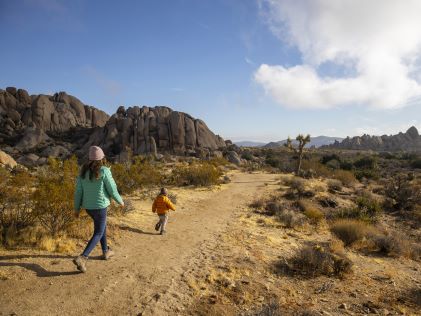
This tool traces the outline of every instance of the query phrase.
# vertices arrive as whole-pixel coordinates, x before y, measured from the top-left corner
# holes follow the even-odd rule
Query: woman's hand
[[[119,205],[123,208],[124,208],[125,204],[124,205],[124,201]]]

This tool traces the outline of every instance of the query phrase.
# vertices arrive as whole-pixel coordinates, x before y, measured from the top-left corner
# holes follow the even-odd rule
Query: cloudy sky
[[[212,130],[226,138],[238,140],[275,141],[300,133],[335,136],[370,134],[388,134],[404,131],[412,125],[421,128],[421,0],[155,0],[123,1],[0,0],[0,88],[11,86],[25,88],[32,94],[66,91],[86,103],[100,108],[111,114],[121,105],[166,105],[204,120]]]

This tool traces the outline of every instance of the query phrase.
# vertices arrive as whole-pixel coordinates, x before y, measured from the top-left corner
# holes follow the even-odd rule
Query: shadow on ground
[[[8,267],[15,266],[22,267],[31,271],[35,272],[37,277],[55,277],[60,276],[73,275],[81,273],[82,272],[76,271],[49,271],[44,268],[38,264],[32,263],[20,263],[4,262],[0,262],[0,267]]]

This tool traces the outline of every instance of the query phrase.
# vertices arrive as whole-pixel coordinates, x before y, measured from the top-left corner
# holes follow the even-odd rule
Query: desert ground
[[[233,171],[229,175],[232,182],[210,188],[174,188],[170,190],[177,196],[177,211],[171,214],[167,235],[161,236],[154,231],[156,216],[150,211],[151,199],[143,196],[130,195],[135,210],[125,217],[112,218],[110,222],[119,227],[119,235],[112,245],[117,255],[108,261],[99,260],[99,246],[88,263],[88,273],[79,273],[71,262],[72,256],[28,249],[10,251],[2,250],[0,254],[1,279],[0,284],[1,294],[0,315],[11,315],[219,315],[364,315],[369,314],[392,315],[419,315],[419,293],[416,289],[421,285],[421,264],[411,259],[382,257],[347,249],[346,254],[353,263],[352,272],[343,277],[295,275],[281,268],[283,262],[287,261],[303,246],[314,243],[332,242],[333,236],[324,226],[306,225],[298,229],[287,228],[277,220],[249,206],[253,200],[282,192],[282,178],[290,175]]]

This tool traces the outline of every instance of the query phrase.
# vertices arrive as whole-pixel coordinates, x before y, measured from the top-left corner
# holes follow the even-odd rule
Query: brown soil
[[[209,245],[214,245],[236,218],[238,211],[245,208],[255,196],[264,192],[268,187],[265,183],[274,183],[276,176],[269,174],[250,174],[234,173],[232,182],[219,188],[211,189],[180,189],[171,191],[177,194],[177,211],[171,214],[168,226],[168,234],[163,236],[157,235],[153,228],[157,217],[150,212],[151,200],[134,200],[136,211],[128,216],[118,220],[122,232],[117,244],[114,248],[117,256],[107,261],[98,260],[99,251],[97,247],[88,263],[88,271],[84,274],[77,272],[71,260],[71,256],[26,250],[18,251],[0,251],[0,315],[84,315],[88,314],[107,315],[167,315],[181,314],[190,304],[193,299],[186,283],[182,281],[190,268],[201,269],[201,258],[204,254],[211,255]]]
[[[247,205],[254,199],[286,189],[279,185],[280,175],[258,173],[248,174],[235,172],[231,174],[232,182],[212,189],[171,189],[177,196],[177,211],[171,214],[167,235],[159,237],[153,229],[157,217],[150,212],[151,200],[145,197],[132,199],[136,210],[125,217],[113,219],[113,225],[120,227],[120,236],[114,248],[118,255],[109,261],[90,260],[87,273],[79,274],[71,262],[71,257],[43,252],[26,251],[0,252],[0,315],[72,315],[76,314],[115,315],[254,315],[264,306],[273,302],[277,313],[259,315],[421,315],[421,264],[411,259],[384,257],[346,248],[345,253],[353,263],[352,273],[341,278],[324,276],[312,277],[308,275],[291,274],[279,269],[279,265],[289,260],[300,249],[307,244],[326,243],[333,239],[325,222],[318,226],[308,225],[298,229],[288,229],[274,218],[252,210]],[[347,199],[338,198],[341,204],[350,203]],[[99,254],[97,248],[94,257]]]

